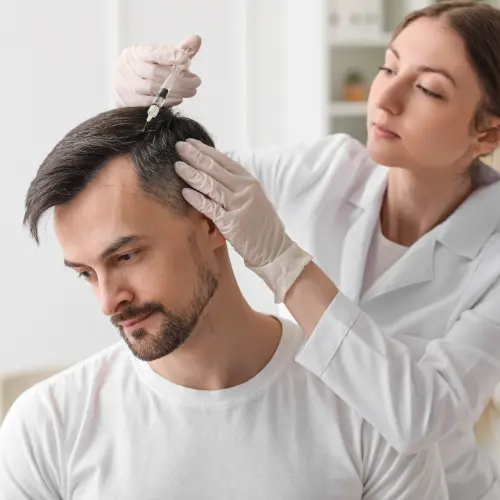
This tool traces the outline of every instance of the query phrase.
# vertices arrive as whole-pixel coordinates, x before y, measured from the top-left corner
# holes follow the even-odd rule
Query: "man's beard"
[[[168,310],[161,304],[157,302],[149,302],[140,307],[128,306],[121,312],[112,317],[111,321],[119,330],[121,336],[133,354],[142,361],[150,362],[168,355],[184,344],[191,335],[201,316],[214,294],[218,286],[218,280],[214,272],[210,270],[205,263],[198,262],[198,279],[193,298],[185,309],[177,313]],[[131,333],[133,341],[125,334],[119,323],[149,314],[150,313],[158,313],[163,315],[164,319],[157,332],[151,333],[142,328],[138,328]]]

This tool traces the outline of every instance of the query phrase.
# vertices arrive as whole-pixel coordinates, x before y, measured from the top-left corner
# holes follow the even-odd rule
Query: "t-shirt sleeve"
[[[57,426],[50,415],[50,410],[46,403],[42,401],[34,390],[30,389],[21,395],[12,406],[0,428],[0,499],[5,500],[58,500],[62,499],[58,477],[60,454],[55,436]]]
[[[449,498],[443,469],[437,445],[412,455],[402,455],[389,445],[384,439],[371,425],[364,421],[362,425],[363,473],[363,500],[413,500],[434,499],[445,500]]]

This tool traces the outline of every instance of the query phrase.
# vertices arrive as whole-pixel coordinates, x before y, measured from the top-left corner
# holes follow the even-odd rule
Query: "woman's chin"
[[[372,160],[381,165],[389,167],[397,167],[405,164],[405,155],[400,144],[386,142],[386,143],[376,140],[368,139],[367,146],[367,150]]]

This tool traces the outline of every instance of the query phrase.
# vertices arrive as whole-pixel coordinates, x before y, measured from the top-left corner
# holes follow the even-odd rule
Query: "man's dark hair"
[[[176,213],[182,215],[187,213],[189,206],[182,197],[181,190],[188,185],[175,173],[174,164],[180,159],[176,152],[175,143],[192,138],[214,147],[212,139],[203,127],[194,120],[179,115],[163,107],[158,116],[144,129],[147,112],[147,107],[129,107],[104,112],[82,123],[68,133],[54,148],[44,160],[30,186],[26,197],[24,223],[37,243],[39,239],[38,227],[42,216],[52,208],[68,203],[74,198],[116,157],[129,155],[137,174],[139,183],[144,192],[165,204]]]

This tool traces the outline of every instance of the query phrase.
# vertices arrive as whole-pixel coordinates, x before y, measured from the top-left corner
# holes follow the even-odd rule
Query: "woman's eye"
[[[78,278],[81,279],[89,280],[91,278],[91,274],[90,271],[83,271],[79,273],[78,274]]]
[[[393,75],[394,73],[394,71],[393,70],[389,68],[384,66],[380,66],[379,69],[379,71],[386,73],[388,75]]]
[[[441,99],[442,97],[442,96],[438,94],[419,84],[417,86],[424,94],[437,99]]]

